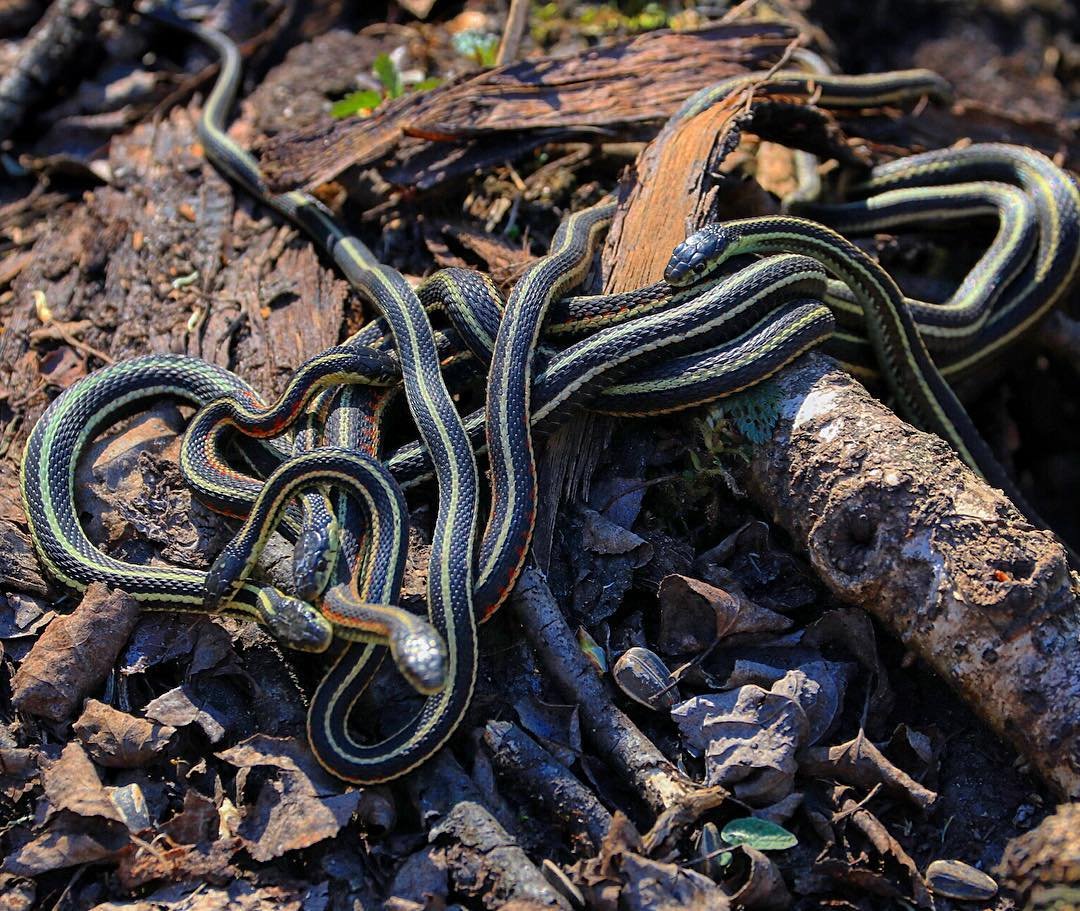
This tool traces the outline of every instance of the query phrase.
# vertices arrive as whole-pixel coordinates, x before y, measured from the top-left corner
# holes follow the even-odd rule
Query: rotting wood
[[[347,168],[372,165],[393,157],[388,169],[402,184],[409,173],[430,173],[445,181],[450,176],[470,173],[496,153],[504,160],[511,145],[516,155],[545,143],[579,138],[596,139],[598,129],[606,139],[621,134],[651,133],[687,96],[702,85],[745,70],[766,68],[775,63],[796,34],[783,25],[750,22],[683,32],[655,32],[562,58],[530,61],[494,68],[421,94],[408,95],[382,108],[372,118],[345,120],[331,127],[284,133],[261,147],[261,166],[273,190],[316,186],[340,176]]]
[[[31,332],[38,322],[32,302],[39,291],[57,322],[93,319],[81,341],[119,359],[149,350],[183,352],[238,371],[266,396],[273,396],[299,362],[338,341],[349,286],[319,261],[316,251],[290,227],[267,230],[262,210],[245,200],[239,203],[227,183],[191,150],[197,147],[194,117],[180,108],[155,125],[145,124],[112,144],[109,161],[118,175],[116,186],[98,188],[86,195],[85,204],[58,218],[37,240],[31,260],[13,281],[14,305],[0,348],[0,381],[24,416],[7,451],[16,454],[46,403],[43,375],[31,348]]]

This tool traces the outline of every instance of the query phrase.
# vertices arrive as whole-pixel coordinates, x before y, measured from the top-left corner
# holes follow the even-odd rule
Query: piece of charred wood
[[[517,726],[509,722],[492,721],[487,724],[484,734],[484,743],[490,751],[497,773],[515,787],[541,803],[552,817],[575,839],[583,840],[592,850],[598,849],[611,824],[611,816],[592,791],[587,788],[561,763]]]
[[[264,145],[260,164],[273,190],[317,186],[339,176],[348,168],[382,163],[391,182],[422,188],[516,156],[545,143],[578,139],[649,136],[699,86],[743,71],[767,68],[775,63],[796,34],[784,25],[749,22],[682,32],[654,32],[558,59],[544,59],[497,67],[420,94],[410,94],[382,108],[371,118],[346,120],[329,127],[281,134]]]
[[[29,111],[59,80],[69,78],[80,53],[96,34],[102,17],[103,5],[95,0],[56,0],[26,41],[16,62],[0,79],[0,141],[7,139],[18,128]]]

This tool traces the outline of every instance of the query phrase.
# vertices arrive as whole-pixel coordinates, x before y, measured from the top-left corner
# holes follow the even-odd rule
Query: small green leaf
[[[431,77],[413,85],[411,90],[418,92],[428,91],[441,85],[443,81],[440,77]]]
[[[769,821],[753,817],[731,820],[721,831],[721,838],[730,845],[745,844],[760,851],[779,851],[788,849],[797,845],[798,841],[795,835],[778,825]]]
[[[489,67],[495,65],[500,39],[497,34],[470,29],[459,32],[453,36],[452,44],[455,50],[461,55],[472,59],[482,66]]]
[[[396,99],[404,93],[404,89],[400,71],[390,56],[385,52],[379,54],[373,63],[373,70],[376,76],[385,88],[386,97],[390,99]]]
[[[339,119],[353,115],[362,110],[373,110],[381,103],[382,97],[379,92],[372,90],[362,90],[350,94],[336,102],[331,107],[330,112],[332,117]]]

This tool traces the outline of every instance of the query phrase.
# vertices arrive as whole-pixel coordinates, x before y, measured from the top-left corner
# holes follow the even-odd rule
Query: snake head
[[[333,628],[329,621],[308,603],[272,588],[261,589],[258,597],[261,619],[275,639],[282,645],[296,650],[317,653],[326,651],[330,646],[333,636]]]
[[[728,241],[722,232],[707,227],[692,234],[675,248],[665,269],[664,278],[672,286],[686,286],[702,279],[719,267],[730,254]]]
[[[337,561],[339,549],[339,527],[332,513],[326,512],[319,516],[308,515],[294,546],[293,557],[293,575],[297,597],[305,601],[312,602],[319,598],[327,586]]]
[[[429,623],[419,621],[406,630],[397,631],[388,639],[391,657],[410,685],[421,694],[430,695],[441,691],[446,684],[448,659],[446,647],[441,637]]]
[[[242,585],[247,570],[246,561],[231,548],[227,546],[216,559],[208,571],[204,588],[204,608],[209,612],[213,612],[225,606],[232,601]]]

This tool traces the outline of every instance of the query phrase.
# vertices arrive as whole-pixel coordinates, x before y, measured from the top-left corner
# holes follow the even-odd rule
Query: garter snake
[[[1071,284],[1080,266],[1080,190],[1075,179],[1038,151],[1004,143],[982,143],[961,148],[947,149],[911,156],[874,168],[869,179],[855,189],[864,195],[908,187],[925,189],[929,195],[937,192],[943,182],[978,180],[1005,181],[1019,186],[1033,199],[1039,219],[1039,239],[1034,256],[1010,285],[1005,299],[995,308],[973,345],[959,356],[943,362],[942,372],[947,377],[962,376],[1020,337],[1054,307]]]
[[[795,250],[818,260],[830,273],[851,288],[863,308],[869,336],[886,382],[906,416],[924,429],[932,431],[950,443],[966,464],[993,484],[1002,489],[1035,524],[1046,526],[1026,503],[975,428],[959,400],[938,371],[925,346],[898,287],[884,269],[852,243],[823,225],[797,217],[773,216],[706,225],[675,249],[664,274],[671,284],[684,284],[720,267],[727,259],[742,254],[764,254]]]
[[[400,273],[380,263],[366,246],[339,226],[329,211],[313,197],[301,191],[270,195],[254,158],[228,137],[224,122],[238,89],[241,72],[239,51],[223,33],[179,19],[169,12],[156,9],[147,15],[196,36],[218,53],[222,68],[205,104],[197,129],[206,154],[215,167],[253,196],[305,230],[341,270],[353,287],[377,309],[389,328],[400,365],[406,399],[424,444],[431,456],[440,495],[430,554],[428,589],[429,619],[448,647],[445,687],[426,699],[422,711],[383,742],[364,746],[348,739],[347,731],[338,732],[326,727],[329,722],[347,722],[351,704],[348,686],[338,690],[339,679],[366,675],[378,645],[350,643],[340,650],[332,669],[319,688],[308,718],[312,746],[319,761],[339,777],[360,782],[381,781],[406,773],[438,750],[458,725],[471,699],[476,675],[476,620],[473,609],[473,537],[477,522],[478,486],[476,463],[466,432],[442,377],[436,340],[422,304]],[[316,708],[329,696],[333,708]],[[348,752],[334,746],[349,741]],[[358,592],[364,601],[378,603]]]
[[[173,610],[202,610],[206,572],[178,567],[135,565],[107,556],[90,542],[78,519],[75,501],[75,469],[80,456],[92,437],[114,423],[142,402],[169,395],[199,406],[226,394],[255,398],[255,392],[231,373],[192,358],[151,355],[104,368],[87,376],[60,395],[37,422],[27,442],[21,466],[21,490],[32,539],[46,569],[69,588],[79,592],[95,581],[124,590],[144,606]],[[330,624],[305,603],[270,588],[244,584],[227,607],[265,623],[279,640],[296,648],[322,651],[330,644]]]
[[[255,555],[260,552],[291,497],[302,489],[325,484],[347,491],[362,508],[367,549],[359,575],[354,581],[356,597],[351,594],[348,586],[332,588],[323,600],[323,614],[334,623],[336,636],[350,641],[387,644],[396,664],[419,693],[432,694],[443,688],[447,671],[445,645],[429,624],[396,606],[407,554],[408,513],[400,489],[380,461],[353,450],[318,448],[289,459],[268,477],[240,530],[216,559],[206,576],[204,606],[209,613],[234,600],[255,564]]]
[[[1006,290],[1030,259],[1039,237],[1034,202],[1019,188],[998,182],[982,181],[942,186],[930,191],[919,188],[886,191],[860,201],[833,205],[805,204],[789,207],[789,213],[825,224],[846,237],[864,236],[901,227],[935,228],[942,223],[967,222],[983,216],[996,216],[999,225],[993,240],[947,301],[937,304],[907,298],[903,300],[928,348],[934,353],[968,346],[990,316],[993,306]],[[828,300],[844,323],[864,327],[863,310],[851,289],[841,283],[829,289]]]

